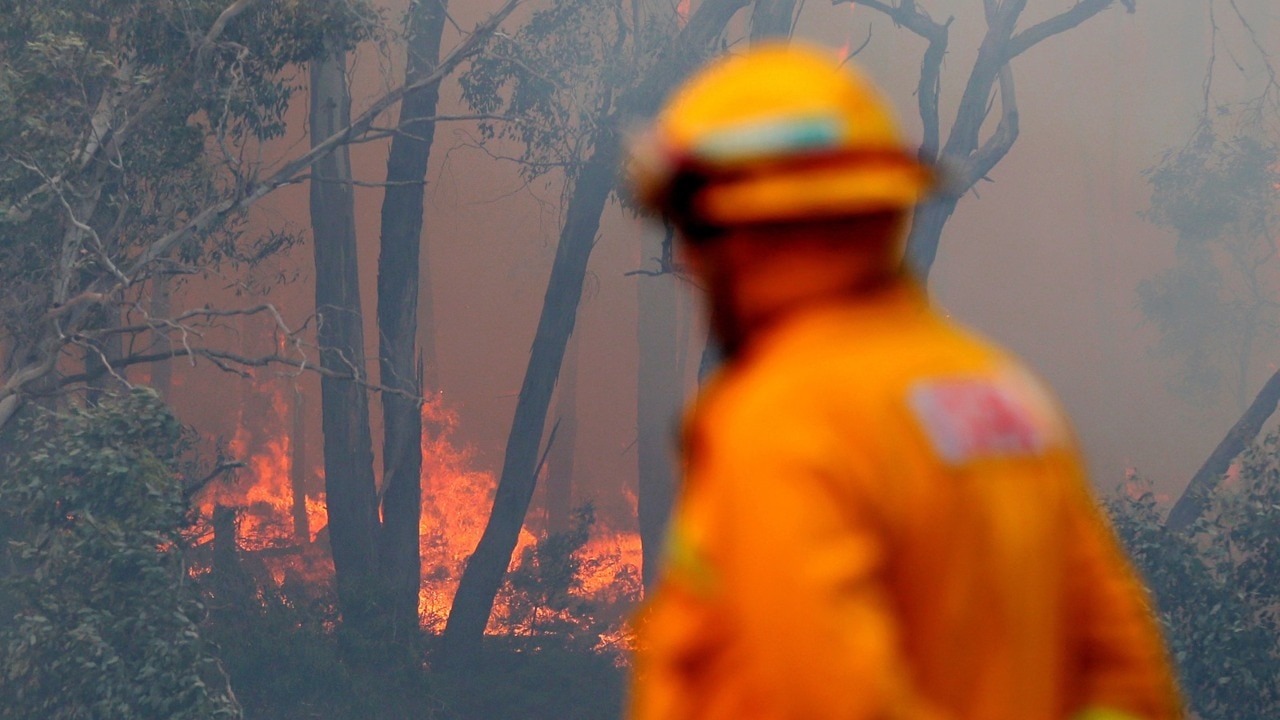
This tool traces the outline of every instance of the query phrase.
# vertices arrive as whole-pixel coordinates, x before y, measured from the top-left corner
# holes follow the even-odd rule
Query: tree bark
[[[908,241],[907,260],[909,267],[922,282],[927,282],[929,274],[935,260],[942,232],[958,203],[959,197],[946,197],[918,206],[913,213],[912,225]]]
[[[310,525],[306,505],[306,499],[308,491],[308,470],[306,460],[306,438],[304,394],[295,386],[293,397],[294,401],[291,407],[292,421],[290,473],[290,482],[292,497],[291,509],[294,528],[295,542],[300,546],[310,544]]]
[[[642,556],[642,577],[645,588],[650,588],[656,576],[668,517],[673,502],[675,457],[673,440],[677,437],[679,410],[683,397],[678,363],[676,302],[677,298],[676,277],[670,274],[638,277],[638,345],[639,349],[637,407],[638,514]]]
[[[375,539],[377,512],[367,397],[359,381],[366,378],[352,179],[347,145],[342,145],[313,164],[310,185],[310,215],[314,240],[315,292],[321,367],[336,373],[354,375],[357,381],[327,376],[321,377],[323,450],[329,538],[334,564],[339,602],[344,622],[362,629],[373,616],[371,584],[376,558]],[[350,124],[350,98],[347,84],[345,52],[335,51],[328,58],[311,62],[310,126],[313,144]]]
[[[381,211],[381,231],[378,267],[378,308],[380,382],[417,398],[422,395],[416,355],[420,305],[419,290],[424,279],[420,272],[425,178],[435,127],[433,120],[439,97],[438,83],[408,93],[402,101],[398,132],[392,140],[387,167],[387,184]],[[382,524],[379,537],[379,569],[386,591],[394,636],[411,637],[418,625],[418,598],[421,581],[419,530],[421,510],[421,412],[419,402],[399,394],[381,394],[384,433],[382,501]],[[411,5],[408,21],[408,53],[405,82],[406,86],[430,75],[438,64],[445,13],[444,0],[419,0]],[[434,368],[434,348],[428,339],[421,360]],[[420,301],[429,325],[432,319],[429,288]]]
[[[566,533],[572,528],[574,476],[574,463],[577,423],[576,396],[579,348],[580,340],[571,337],[567,344],[558,383],[556,398],[558,431],[555,442],[549,450],[545,490],[548,534]]]
[[[1166,528],[1176,532],[1184,531],[1203,513],[1209,503],[1209,496],[1216,487],[1234,459],[1239,456],[1258,435],[1266,421],[1272,416],[1280,403],[1280,371],[1271,376],[1257,396],[1220,442],[1193,477],[1171,510],[1165,522]]]
[[[171,279],[166,275],[160,274],[153,279],[150,312],[153,319],[167,319],[171,314]],[[165,402],[169,402],[172,382],[172,360],[166,359],[151,363],[151,385]],[[170,352],[171,344],[167,328],[162,328],[154,333],[154,351],[158,354]]]
[[[613,188],[620,151],[620,141],[614,132],[601,132],[595,150],[578,175],[561,234],[507,444],[495,500],[483,534],[464,571],[450,611],[443,638],[446,651],[454,661],[468,661],[478,646],[492,609],[494,599],[511,558],[536,482],[535,470],[549,403],[562,363],[565,347],[574,327],[590,254],[594,245],[603,209]]]
[[[701,61],[703,53],[747,0],[705,0],[695,11],[677,37],[673,39],[643,81],[620,99],[614,116],[601,119],[592,156],[583,164],[570,200],[529,361],[508,440],[497,492],[486,529],[462,576],[444,632],[443,643],[447,661],[464,665],[475,657],[496,595],[511,557],[535,484],[536,456],[553,387],[563,359],[564,346],[573,328],[587,265],[603,209],[614,184],[616,168],[621,156],[620,140],[613,129],[624,118],[647,117],[676,82]]]
[[[756,0],[753,6],[751,20],[750,39],[753,45],[763,40],[787,39],[791,33],[796,0]]]

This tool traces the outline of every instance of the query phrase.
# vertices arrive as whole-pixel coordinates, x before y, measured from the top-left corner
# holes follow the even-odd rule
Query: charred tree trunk
[[[1239,456],[1258,435],[1266,421],[1274,414],[1280,401],[1280,371],[1270,377],[1260,392],[1195,474],[1171,510],[1165,524],[1168,529],[1177,532],[1185,530],[1203,513],[1209,503],[1209,496],[1216,487],[1234,459]]]
[[[306,498],[308,490],[308,470],[306,460],[306,438],[304,396],[299,388],[295,388],[292,415],[290,481],[292,496],[292,504],[291,508],[294,527],[295,542],[300,546],[310,543],[310,527],[306,504]]]
[[[382,525],[379,537],[379,572],[386,589],[393,632],[398,637],[410,637],[418,625],[418,600],[421,578],[419,531],[421,508],[421,436],[420,383],[416,342],[419,320],[420,256],[426,171],[435,128],[434,117],[438,101],[438,84],[432,84],[407,95],[402,102],[398,131],[391,144],[387,170],[387,185],[382,206],[378,283],[379,362],[381,383],[405,394],[381,394],[384,430],[382,507]],[[408,21],[408,50],[406,85],[428,76],[437,67],[446,8],[443,0],[418,0],[412,4]],[[430,323],[430,292],[426,292],[423,303]],[[434,356],[424,360],[434,367]]]
[[[340,605],[345,622],[362,629],[373,616],[370,588],[376,558],[375,535],[377,512],[367,395],[361,383],[367,377],[363,353],[364,348],[351,169],[347,147],[342,146],[315,163],[310,188],[310,214],[314,240],[316,306],[321,367],[352,378],[321,377],[323,448],[328,528]],[[310,128],[313,144],[347,126],[350,121],[350,98],[347,84],[345,52],[335,51],[329,58],[311,62]]]
[[[221,595],[221,605],[228,608],[243,608],[252,603],[255,592],[255,581],[242,564],[238,542],[238,509],[221,505],[214,505],[211,520],[213,534],[211,568],[212,578]]]
[[[565,356],[559,377],[556,404],[559,428],[555,442],[549,450],[545,490],[548,535],[568,532],[572,527],[574,475],[574,462],[577,424],[576,397],[579,345],[579,339],[571,337],[566,346]]]
[[[639,349],[637,407],[638,515],[642,554],[642,576],[645,588],[649,588],[656,577],[665,530],[674,495],[674,466],[673,440],[676,436],[679,409],[682,399],[681,377],[678,366],[676,302],[677,298],[676,278],[669,273],[655,276],[640,276],[638,290],[638,345]]]
[[[619,140],[614,133],[603,132],[593,153],[576,178],[575,189],[568,207],[529,360],[508,439],[497,494],[484,532],[462,575],[444,632],[445,649],[454,660],[468,660],[481,640],[497,592],[508,565],[535,487],[537,458],[552,392],[561,368],[565,348],[574,327],[588,263],[604,207],[613,187],[620,150]]]

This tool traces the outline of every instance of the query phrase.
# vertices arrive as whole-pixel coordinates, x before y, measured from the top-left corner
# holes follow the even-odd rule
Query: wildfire
[[[679,21],[679,25],[682,27],[687,23],[689,16],[691,5],[691,0],[679,0],[676,10]]]
[[[324,494],[314,480],[322,475],[319,467],[305,467],[292,435],[302,433],[296,393],[294,404],[282,388],[268,393],[270,407],[265,416],[255,416],[252,424],[241,422],[226,450],[244,466],[232,476],[211,484],[198,498],[197,507],[204,532],[198,543],[210,541],[217,507],[236,508],[235,546],[267,570],[278,587],[297,581],[313,587],[329,583],[333,569],[328,556]],[[513,577],[498,596],[487,632],[491,634],[533,634],[571,630],[593,632],[598,636],[598,650],[625,645],[627,634],[622,628],[622,613],[639,592],[640,545],[638,535],[592,524],[590,534],[572,554],[576,573],[569,584],[568,597],[551,598],[537,582],[521,584],[521,578],[538,577],[538,538],[527,527],[522,529],[509,571]],[[420,546],[422,573],[418,607],[423,628],[431,632],[441,632],[465,562],[482,535],[497,485],[495,474],[475,468],[474,451],[455,442],[458,416],[438,399],[423,404]]]

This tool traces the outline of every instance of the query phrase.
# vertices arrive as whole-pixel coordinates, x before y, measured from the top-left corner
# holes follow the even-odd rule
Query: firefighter
[[[868,81],[819,50],[776,44],[717,60],[677,91],[648,131],[633,141],[630,171],[637,199],[677,225],[686,268],[708,294],[712,326],[726,353],[725,363],[688,412],[683,435],[683,477],[659,580],[637,621],[637,645],[629,713],[634,720],[809,720],[870,718],[1008,720],[1179,718],[1180,702],[1149,602],[1091,496],[1072,432],[1053,398],[1018,361],[937,314],[903,266],[907,214],[936,187],[935,176],[905,146],[885,105]]]

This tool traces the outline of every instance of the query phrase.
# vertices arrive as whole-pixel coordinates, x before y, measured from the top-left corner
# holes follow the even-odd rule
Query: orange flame
[[[295,536],[295,481],[293,444],[288,432],[271,431],[289,427],[290,406],[281,387],[270,393],[270,412],[258,422],[259,431],[241,424],[228,446],[231,456],[245,463],[238,476],[215,482],[199,495],[196,507],[205,531],[197,543],[209,542],[213,511],[217,505],[239,509],[236,543],[243,552],[256,552],[278,586],[294,580],[315,585],[329,583],[333,569],[320,536],[328,524],[323,491],[305,494],[306,540]],[[497,483],[493,473],[476,469],[473,449],[456,444],[457,415],[438,399],[423,403],[420,545],[422,576],[419,597],[420,624],[430,632],[441,632],[465,562],[476,546],[487,522]],[[509,586],[499,595],[486,633],[535,634],[548,626],[598,632],[598,650],[625,647],[630,638],[622,623],[626,607],[639,593],[640,544],[637,533],[613,531],[598,522],[586,544],[574,554],[579,569],[569,593],[578,601],[571,609],[530,608],[531,599],[518,596]],[[539,539],[526,527],[520,534],[509,570],[515,570]],[[320,468],[308,468],[310,477],[321,476]],[[592,605],[592,614],[581,608]],[[528,617],[540,618],[532,625]]]

